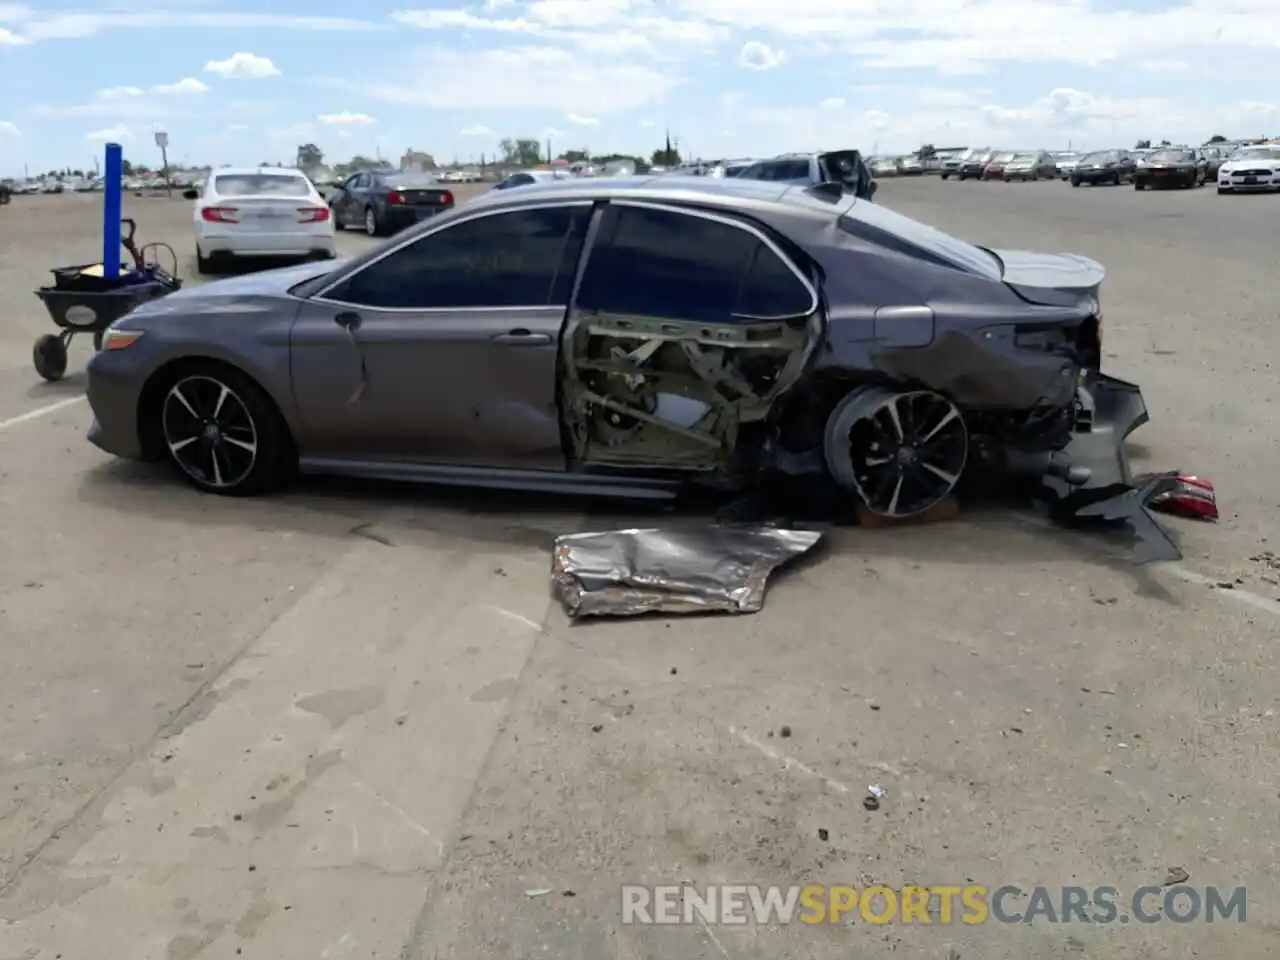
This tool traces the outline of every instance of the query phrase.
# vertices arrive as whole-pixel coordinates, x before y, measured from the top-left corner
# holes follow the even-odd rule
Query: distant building
[[[417,151],[410,148],[403,155],[400,162],[400,169],[422,171],[434,170],[437,165],[433,156],[427,153]]]

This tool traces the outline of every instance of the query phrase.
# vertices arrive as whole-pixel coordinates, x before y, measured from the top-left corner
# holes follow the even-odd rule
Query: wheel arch
[[[223,369],[246,379],[259,389],[279,418],[283,437],[289,445],[291,455],[297,455],[295,426],[286,412],[286,408],[261,379],[243,366],[219,357],[204,355],[187,355],[167,361],[149,375],[140,391],[137,409],[137,432],[144,459],[157,461],[164,458],[165,454],[159,414],[165,393],[181,376],[199,370]]]

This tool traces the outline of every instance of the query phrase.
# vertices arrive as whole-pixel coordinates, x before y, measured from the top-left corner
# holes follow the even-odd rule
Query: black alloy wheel
[[[952,402],[940,394],[925,390],[902,391],[880,386],[858,389],[844,398],[830,416],[824,437],[824,453],[830,473],[843,488],[857,494],[868,512],[888,518],[903,518],[919,515],[945,501],[953,493],[966,467],[968,452],[968,433],[964,418]]]
[[[212,366],[182,375],[169,386],[160,408],[160,432],[168,458],[184,477],[202,491],[229,496],[244,496],[264,491],[282,480],[287,431],[272,402],[258,386],[237,371]]]

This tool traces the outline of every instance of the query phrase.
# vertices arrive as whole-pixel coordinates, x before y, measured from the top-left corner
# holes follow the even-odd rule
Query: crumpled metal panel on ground
[[[555,590],[570,617],[631,616],[649,613],[752,613],[762,609],[768,576],[781,565],[805,554],[822,539],[822,531],[754,525],[709,525],[704,527],[627,529],[560,536],[555,543],[552,574]]]

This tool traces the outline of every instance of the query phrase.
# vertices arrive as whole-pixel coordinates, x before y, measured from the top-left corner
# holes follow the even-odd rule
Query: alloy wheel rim
[[[914,391],[888,396],[851,425],[849,433],[850,454],[859,493],[869,511],[885,517],[910,517],[924,512],[945,500],[957,486],[968,459],[968,429],[958,409],[947,398],[929,391]]]
[[[367,233],[371,236],[375,234],[376,230],[376,222],[374,213],[371,209],[366,211],[365,220],[365,228]]]
[[[167,449],[178,466],[191,478],[208,487],[226,490],[244,481],[255,465],[258,449],[258,437],[255,423],[247,406],[235,391],[217,379],[206,376],[190,376],[179,381],[167,392],[162,409],[162,430]]]

